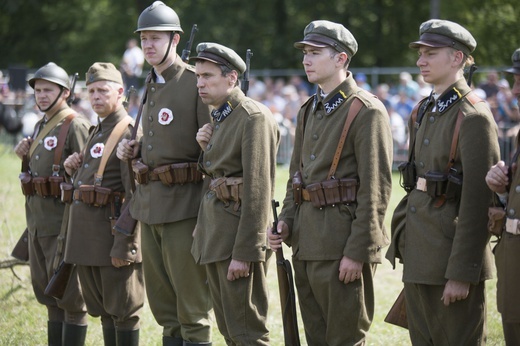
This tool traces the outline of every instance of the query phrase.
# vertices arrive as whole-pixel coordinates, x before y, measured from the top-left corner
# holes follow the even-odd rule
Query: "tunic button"
[[[150,130],[148,134],[150,137],[154,135],[154,132]]]
[[[207,151],[211,150],[212,146],[212,144],[208,144],[206,150],[209,150]]]
[[[134,256],[136,254],[136,250],[134,249],[132,249],[131,252]]]
[[[82,182],[83,181],[78,181],[78,186],[83,185]]]
[[[38,156],[40,155],[36,155],[35,158],[35,160],[39,160],[40,157]]]
[[[318,114],[317,117],[317,119],[321,120],[322,118],[323,120],[323,115],[322,114]]]
[[[43,140],[39,140],[39,144],[43,144]]]
[[[508,215],[510,216],[514,216],[515,214],[515,209],[512,208],[508,210]]]
[[[515,187],[515,192],[520,193],[520,185],[519,185]]]
[[[101,137],[103,134],[101,132],[97,134],[97,137]]]
[[[419,162],[419,166],[422,168],[426,167],[424,166],[426,165],[422,162]]]
[[[149,122],[153,122],[153,117],[151,116],[148,117]]]
[[[211,165],[211,161],[206,161],[205,165],[208,167]]]
[[[316,157],[313,153],[310,157],[311,161],[313,161],[317,158]]]
[[[425,139],[423,142],[425,146],[428,146],[430,142],[429,139]]]
[[[416,208],[412,206],[411,208],[410,206],[410,212],[412,213],[416,213]]]
[[[218,124],[216,124],[215,127],[215,129],[219,129],[220,125]]]
[[[206,196],[207,199],[209,199],[213,197],[215,193],[213,191],[209,191]]]
[[[430,116],[429,121],[430,123],[434,123],[435,121],[435,117],[434,116]]]
[[[87,164],[86,162],[84,165],[85,168],[88,168],[89,166],[88,162]]]
[[[306,178],[308,178],[308,174],[305,173],[304,176],[304,178],[308,179]]]
[[[38,176],[39,176],[38,172],[33,172],[33,175],[37,177]]]
[[[320,137],[316,134],[315,134],[311,137],[315,140],[316,140]]]
[[[155,87],[151,87],[150,90],[151,92],[155,92],[156,90],[156,88]]]
[[[152,145],[148,145],[147,148],[148,151],[150,151],[154,148],[153,147]]]
[[[149,105],[151,106],[149,107],[154,107],[155,103],[154,101],[150,101]]]

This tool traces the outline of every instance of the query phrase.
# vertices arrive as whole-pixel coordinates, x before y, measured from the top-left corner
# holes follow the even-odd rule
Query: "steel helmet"
[[[45,80],[56,84],[70,90],[70,81],[69,76],[65,70],[54,63],[50,62],[36,71],[34,75],[28,82],[30,86],[34,89],[35,81],[39,79]]]
[[[178,16],[174,10],[166,5],[161,1],[156,1],[148,7],[140,14],[136,31],[137,32],[148,30],[153,31],[164,31],[183,32],[183,31],[180,25],[180,21]]]

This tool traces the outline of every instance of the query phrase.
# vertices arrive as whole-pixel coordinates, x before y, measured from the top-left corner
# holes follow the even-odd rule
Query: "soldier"
[[[15,152],[23,161],[23,167],[28,161],[28,169],[22,184],[26,202],[26,217],[29,234],[29,257],[32,286],[38,302],[46,306],[48,313],[48,345],[84,345],[87,329],[87,314],[75,270],[62,299],[58,300],[43,293],[54,272],[54,260],[58,245],[58,237],[63,219],[65,206],[60,199],[60,183],[64,181],[65,170],[62,163],[70,154],[81,150],[84,146],[90,124],[70,108],[67,103],[71,88],[68,74],[62,68],[51,62],[40,68],[29,81],[29,85],[34,89],[36,104],[44,116],[36,125],[33,136],[22,139],[15,148]]]
[[[383,104],[372,95],[358,87],[348,67],[359,46],[354,37],[342,24],[320,20],[309,23],[304,31],[304,39],[293,45],[303,51],[303,65],[309,81],[318,84],[318,91],[300,108],[292,158],[286,196],[275,234],[269,234],[270,244],[274,251],[281,247],[282,240],[292,245],[295,280],[307,342],[311,345],[356,345],[364,343],[374,314],[373,276],[377,265],[381,260],[381,248],[389,243],[382,223],[391,191],[392,138],[388,115]]]
[[[432,19],[420,25],[420,40],[410,43],[410,47],[419,50],[417,64],[425,81],[433,85],[432,95],[421,101],[410,117],[409,125],[410,141],[410,165],[416,172],[410,187],[406,202],[394,211],[393,224],[401,217],[404,226],[392,231],[392,243],[386,257],[393,263],[396,257],[403,261],[403,279],[410,338],[414,345],[483,345],[486,339],[485,324],[486,307],[485,300],[485,280],[492,277],[491,256],[487,226],[487,212],[491,199],[491,193],[486,187],[484,178],[489,167],[498,160],[499,152],[496,126],[488,106],[472,93],[463,76],[465,64],[473,61],[470,55],[476,47],[476,42],[471,33],[457,23],[443,20]]]
[[[204,152],[201,158],[201,169],[212,180],[202,200],[192,251],[195,261],[205,266],[218,327],[228,345],[269,345],[269,334],[266,324],[268,304],[266,274],[268,260],[270,253],[266,248],[267,241],[266,232],[270,216],[270,201],[273,197],[277,147],[280,136],[276,121],[267,107],[245,96],[239,86],[239,75],[245,72],[246,64],[234,50],[215,43],[200,43],[197,47],[197,57],[192,58],[196,63],[197,86],[203,102],[213,107],[213,122],[204,125],[198,132],[196,138]]]
[[[502,321],[505,340],[507,345],[520,345],[520,300],[518,292],[520,292],[520,280],[518,276],[520,259],[519,235],[520,201],[518,193],[520,184],[520,172],[517,168],[520,160],[518,148],[513,158],[517,161],[512,162],[512,176],[508,175],[509,167],[505,165],[504,161],[500,161],[490,169],[486,177],[486,181],[489,188],[498,195],[505,208],[507,216],[506,232],[501,234],[499,241],[494,250],[498,281],[497,286],[497,307],[502,316]],[[516,98],[520,101],[520,48],[514,52],[512,58],[513,66],[504,71],[514,75],[514,85],[512,91]]]
[[[64,164],[67,174],[73,177],[74,192],[69,214],[65,262],[76,264],[79,277],[88,312],[91,316],[101,316],[105,345],[138,345],[140,313],[144,302],[144,286],[141,261],[140,234],[139,226],[130,237],[111,230],[111,220],[116,220],[124,200],[131,197],[131,176],[126,164],[116,157],[115,145],[122,137],[129,138],[132,130],[131,118],[123,107],[123,82],[121,74],[112,63],[95,63],[89,69],[86,75],[87,90],[92,108],[99,115],[99,124],[90,132],[84,152],[75,152],[65,160]]]
[[[197,161],[201,150],[195,138],[198,129],[210,121],[209,107],[205,105],[197,94],[195,73],[192,66],[182,62],[176,51],[182,31],[176,11],[157,0],[140,14],[136,31],[140,33],[141,43],[147,62],[153,67],[148,79],[142,119],[143,135],[139,142],[124,139],[118,147],[118,157],[123,160],[138,158],[133,167],[139,184],[131,202],[131,215],[141,222],[143,263],[148,300],[156,321],[163,327],[163,345],[184,345],[210,344],[211,336],[211,326],[209,316],[211,301],[204,268],[196,264],[190,252],[203,188],[202,174],[197,172]]]

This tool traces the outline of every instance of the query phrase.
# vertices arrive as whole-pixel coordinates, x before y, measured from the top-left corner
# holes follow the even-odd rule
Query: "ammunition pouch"
[[[88,205],[93,205],[95,201],[95,186],[93,185],[83,185],[79,186],[79,194],[80,200],[84,203]]]
[[[416,183],[417,176],[415,164],[409,161],[401,163],[398,167],[400,174],[400,185],[407,193],[411,192],[414,188]]]
[[[425,175],[424,179],[426,180],[426,191],[430,197],[435,198],[444,195],[448,199],[456,199],[460,198],[462,187],[462,175],[451,173],[447,174],[442,172],[428,171]]]
[[[236,213],[240,208],[243,192],[243,177],[222,177],[220,178],[212,179],[209,186],[209,189],[214,192],[216,196],[219,200],[223,202],[225,207],[228,207],[231,201],[235,202],[233,209]]]
[[[53,197],[61,197],[61,192],[60,185],[63,181],[64,183],[64,178],[61,176],[50,176],[49,178],[48,176],[50,195]]]
[[[293,193],[294,202],[296,205],[300,205],[302,201],[302,187],[303,189],[302,182],[301,171],[296,171],[292,179],[292,183]]]
[[[302,191],[302,199],[311,202],[313,206],[320,209],[326,206],[334,206],[340,203],[348,205],[356,201],[358,183],[356,179],[348,178],[343,178],[338,180],[334,179],[330,179],[322,182],[307,185]]]
[[[173,175],[171,171],[171,166],[169,165],[164,165],[166,166],[161,166],[154,169],[153,173],[157,175],[162,183],[167,186],[171,186],[173,183],[173,179],[174,179]]]
[[[35,192],[31,174],[27,172],[21,172],[19,176],[22,192],[24,196],[32,196]]]
[[[43,198],[49,197],[50,193],[48,178],[46,177],[33,177],[32,181],[34,185],[34,189],[37,195]]]
[[[133,160],[132,165],[132,167],[134,175],[135,180],[140,184],[147,184],[148,182],[148,173],[149,169],[147,165],[143,164],[140,160]]]
[[[60,185],[61,193],[61,201],[64,203],[68,204],[72,203],[73,199],[73,184],[64,182],[63,181]]]
[[[73,200],[78,200],[88,205],[98,207],[103,207],[114,201],[113,200],[115,195],[121,196],[124,195],[118,192],[114,192],[109,188],[99,186],[89,185],[81,185],[78,189],[74,191],[73,196]]]
[[[488,230],[491,234],[500,237],[505,227],[506,219],[506,214],[505,210],[501,207],[489,207],[488,212],[488,225],[487,223]]]
[[[182,185],[186,183],[197,183],[203,180],[203,174],[197,170],[197,163],[190,162],[170,164],[157,167],[150,172],[148,166],[137,160],[132,163],[134,177],[139,184],[146,184],[150,182],[159,180],[166,186],[171,186],[175,184]]]

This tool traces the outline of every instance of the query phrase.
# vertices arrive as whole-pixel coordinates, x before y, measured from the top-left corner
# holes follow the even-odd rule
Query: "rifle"
[[[387,315],[384,320],[386,322],[407,329],[408,327],[405,299],[404,292],[404,288],[400,293],[398,297],[390,309]]]
[[[133,85],[127,90],[126,99],[127,100],[123,101],[123,107],[126,109],[124,110],[128,110],[128,108],[130,101],[131,94],[136,91],[135,87]]]
[[[134,231],[138,221],[132,218],[130,211],[130,197],[126,198],[122,208],[119,216],[115,223],[113,229],[125,235],[130,236],[132,235]],[[147,96],[147,89],[146,84],[151,82],[152,74],[151,70],[145,81],[145,91],[143,95],[139,109],[135,119],[135,124],[133,128],[130,140],[135,140],[137,133],[143,109]],[[136,189],[135,181],[133,178],[132,160],[128,160],[128,167],[131,179],[131,187],[133,193]]]
[[[250,63],[251,59],[253,55],[251,49],[247,49],[246,54],[246,70],[244,73],[241,85],[241,89],[246,96],[249,88]]]
[[[300,341],[299,337],[296,311],[295,294],[291,263],[286,259],[284,257],[282,247],[276,251],[277,273],[282,314],[282,318],[284,334],[285,346],[300,346]],[[280,203],[273,199],[272,202],[272,206],[274,219],[272,232],[276,233],[278,221],[278,217],[276,209]]]
[[[191,50],[193,43],[195,35],[198,30],[197,24],[193,24],[191,32],[190,37],[187,43],[186,42],[186,47],[182,52],[181,59],[186,63],[188,63],[190,54],[191,54]]]
[[[66,101],[69,106],[72,104],[75,99],[75,90],[76,82],[79,76],[77,72],[73,75],[71,85],[70,94]]]
[[[478,68],[478,66],[477,66],[473,63],[470,67],[469,69],[467,81],[468,86],[470,86],[471,87],[473,75],[474,73]]]
[[[12,251],[11,256],[17,259],[25,262],[29,260],[28,238],[28,229],[26,228],[18,241]]]
[[[65,263],[62,259],[50,280],[45,289],[44,294],[51,297],[58,299],[62,299],[75,266],[75,264]]]

